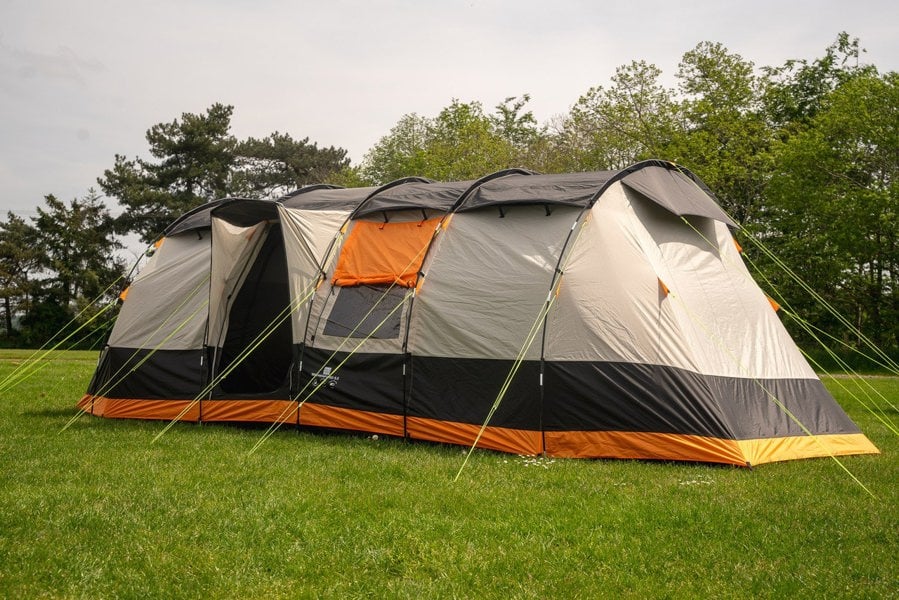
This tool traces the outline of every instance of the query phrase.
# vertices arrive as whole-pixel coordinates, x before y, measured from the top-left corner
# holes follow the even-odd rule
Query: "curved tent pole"
[[[563,260],[574,248],[572,241],[575,230],[579,230],[574,242],[576,242],[593,206],[608,187],[610,183],[606,182],[592,195],[588,199],[578,214],[567,235],[560,252],[554,270],[554,274],[549,287],[549,293],[552,294],[564,273]],[[544,383],[545,367],[546,337],[547,333],[546,326],[548,315],[548,310],[542,317],[541,347],[540,351],[539,382],[540,422],[541,444],[545,452],[545,431],[543,426],[545,391]],[[610,179],[610,181],[621,179],[621,171]],[[644,161],[641,165],[647,166],[660,161]]]
[[[188,211],[182,214],[173,221],[163,230],[161,234],[155,237],[163,237],[182,231],[177,228],[191,217],[195,216],[203,212],[209,212],[222,205],[235,200],[239,200],[239,198],[232,198],[228,197],[214,200],[207,202]],[[195,227],[188,227],[183,230],[189,230]]]
[[[605,182],[589,202],[587,207],[592,208],[593,205],[606,190],[613,184],[636,172],[649,167],[659,167],[671,171],[675,171],[680,173],[686,177],[713,200],[717,203],[717,199],[708,187],[693,173],[688,169],[673,162],[656,159],[649,159],[634,164],[619,171]]]

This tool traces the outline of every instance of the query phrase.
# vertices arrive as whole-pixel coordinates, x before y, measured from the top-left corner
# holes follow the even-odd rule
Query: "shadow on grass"
[[[28,417],[63,418],[67,419],[73,417],[77,413],[77,409],[69,408],[62,408],[60,409],[48,409],[23,411],[21,415]]]

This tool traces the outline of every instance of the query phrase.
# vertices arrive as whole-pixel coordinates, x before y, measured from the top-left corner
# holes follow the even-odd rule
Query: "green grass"
[[[247,454],[263,430],[223,425],[178,424],[155,445],[150,442],[163,423],[82,418],[61,434],[92,372],[96,353],[63,352],[33,377],[0,396],[0,597],[233,598],[237,597],[404,598],[754,598],[758,597],[871,598],[899,597],[899,459],[899,438],[829,381],[840,402],[884,454],[841,459],[847,468],[877,495],[873,499],[832,460],[822,459],[766,465],[754,470],[653,462],[534,459],[477,451],[458,482],[452,481],[464,458],[460,448],[338,434],[280,431],[252,456]],[[873,378],[869,381],[895,404],[899,403],[899,378]],[[0,351],[0,380],[29,353]],[[886,415],[899,422],[894,408]]]

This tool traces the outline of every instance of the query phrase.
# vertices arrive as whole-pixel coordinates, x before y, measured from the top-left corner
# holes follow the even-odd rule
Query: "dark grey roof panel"
[[[352,211],[357,207],[372,193],[378,188],[372,187],[346,188],[334,188],[323,186],[314,186],[309,188],[303,188],[280,199],[281,203],[286,207],[310,210],[341,210]]]
[[[194,229],[209,228],[211,224],[210,214],[212,210],[224,203],[235,200],[231,198],[227,198],[208,202],[185,213],[178,218],[169,225],[164,232],[164,236],[170,236]]]
[[[362,217],[386,211],[416,209],[428,209],[443,212],[448,212],[463,193],[472,185],[472,181],[454,182],[437,182],[411,181],[397,185],[386,187],[376,193],[354,214],[354,218]]]
[[[477,187],[456,210],[460,212],[498,205],[529,204],[556,204],[586,207],[593,197],[617,172],[613,171],[579,173],[532,175],[511,175],[491,180]]]
[[[362,203],[377,187],[342,188],[326,185],[315,185],[302,188],[275,201],[241,198],[226,198],[208,202],[180,216],[164,232],[168,236],[195,229],[207,228],[211,227],[211,213],[216,210],[216,215],[240,226],[248,226],[263,220],[277,218],[276,202],[281,202],[285,207],[312,210],[343,210],[350,212]]]
[[[349,213],[365,199],[376,188],[337,188],[329,186],[315,186],[304,188],[284,197],[279,201],[268,200],[232,199],[225,201],[211,211],[213,215],[241,227],[247,227],[264,220],[277,220],[279,216],[277,207],[279,203],[289,208],[308,210],[342,210]]]
[[[426,209],[447,212],[454,208],[459,212],[497,205],[532,204],[554,204],[587,207],[613,182],[618,181],[676,215],[707,217],[735,227],[733,222],[719,206],[709,189],[690,172],[671,163],[653,160],[639,163],[621,171],[604,171],[547,175],[501,172],[474,182],[431,182],[418,178],[400,180],[379,188],[337,188],[321,185],[303,188],[279,200],[285,207],[312,210],[355,210],[354,217],[395,210]],[[266,219],[277,218],[276,201],[227,198],[207,203],[181,216],[165,231],[167,235],[210,226],[210,213],[214,210],[220,217],[244,226]]]
[[[648,198],[660,206],[678,216],[696,216],[708,218],[722,222],[730,226],[737,226],[720,207],[707,187],[688,172],[683,172],[675,166],[663,166],[650,165],[631,172],[621,179],[622,184]]]
[[[269,200],[235,199],[223,202],[211,211],[212,216],[222,219],[236,226],[243,227],[248,227],[265,220],[278,220],[277,202]]]

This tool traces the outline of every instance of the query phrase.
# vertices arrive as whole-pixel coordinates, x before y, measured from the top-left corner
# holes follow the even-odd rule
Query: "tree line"
[[[0,225],[0,297],[3,301],[5,335],[20,343],[36,343],[46,332],[33,330],[53,313],[59,321],[74,313],[125,271],[116,255],[119,235],[134,234],[151,243],[176,216],[205,202],[227,196],[273,198],[306,184],[326,182],[349,186],[381,184],[413,174],[439,180],[469,180],[507,167],[522,167],[544,173],[620,169],[647,158],[663,158],[689,168],[708,184],[725,210],[773,254],[746,252],[764,289],[823,330],[835,330],[835,320],[816,297],[817,293],[882,347],[895,352],[899,344],[899,183],[899,75],[865,63],[859,40],[841,32],[816,60],[792,59],[779,66],[759,66],[717,43],[702,42],[682,56],[670,88],[658,67],[641,60],[620,66],[607,84],[590,88],[564,113],[541,124],[529,109],[530,95],[511,96],[489,111],[479,102],[454,99],[434,117],[407,113],[368,151],[359,164],[351,164],[345,150],[278,133],[238,141],[229,133],[233,107],[216,103],[203,114],[184,114],[173,122],[154,125],[146,133],[150,158],[116,156],[113,165],[96,180],[101,191],[124,210],[114,219],[96,190],[66,205],[50,195],[31,223],[10,214]],[[778,256],[805,280],[807,288],[785,274],[772,256]],[[808,329],[786,322],[798,338],[812,337]],[[858,342],[848,335],[836,341],[849,345]]]

